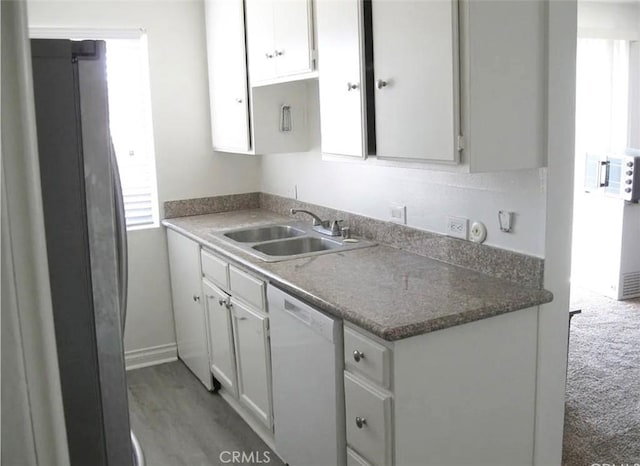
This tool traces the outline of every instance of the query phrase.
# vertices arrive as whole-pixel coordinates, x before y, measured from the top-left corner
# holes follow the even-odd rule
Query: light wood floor
[[[127,372],[131,425],[144,449],[147,466],[202,466],[219,465],[230,458],[228,451],[257,452],[261,455],[268,451],[271,465],[283,465],[281,461],[220,396],[210,393],[180,361]]]

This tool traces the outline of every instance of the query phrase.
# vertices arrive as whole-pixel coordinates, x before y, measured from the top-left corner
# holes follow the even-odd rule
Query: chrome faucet
[[[290,212],[293,216],[294,215],[298,213],[305,213],[309,215],[313,218],[313,226],[316,226],[323,225],[324,222],[320,217],[313,213],[307,210],[290,208]]]
[[[293,208],[289,210],[291,214],[294,215],[298,213],[305,213],[309,215],[313,218],[313,230],[325,235],[330,236],[340,236],[342,233],[341,220],[337,220],[331,221],[327,220],[323,220],[315,214],[307,210],[299,209],[295,209]]]

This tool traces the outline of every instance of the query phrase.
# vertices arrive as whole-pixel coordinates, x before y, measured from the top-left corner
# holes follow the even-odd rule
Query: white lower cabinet
[[[242,409],[272,432],[273,426],[271,356],[265,282],[255,277],[250,273],[230,264],[224,259],[207,250],[203,250],[201,255],[202,269],[202,288],[205,300],[208,319],[209,361],[210,370],[228,394],[240,403]]]
[[[271,364],[268,331],[268,319],[266,315],[259,311],[253,309],[232,298],[231,307],[238,379],[238,393],[240,402],[268,427],[272,428]]]
[[[212,284],[204,278],[202,284],[205,297],[208,316],[208,325],[210,352],[210,365],[211,371],[218,381],[233,395],[237,396],[237,379],[236,374],[235,351],[233,341],[233,332],[231,315],[229,307],[230,303],[230,296]]]
[[[348,465],[428,465],[531,464],[534,440],[535,400],[537,346],[537,308],[522,310],[392,342],[384,341],[353,326],[345,327],[345,401]]]
[[[208,389],[212,388],[211,374],[209,370],[207,336],[206,327],[207,317],[203,305],[200,275],[200,245],[196,242],[169,229],[167,235],[169,260],[171,279],[172,299],[178,356]]]
[[[371,465],[382,466],[391,464],[392,419],[391,406],[392,398],[390,394],[378,389],[348,372],[345,372],[345,381],[346,432],[348,445],[368,460]]]

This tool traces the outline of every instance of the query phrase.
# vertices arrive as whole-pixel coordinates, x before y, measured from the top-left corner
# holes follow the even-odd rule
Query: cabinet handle
[[[366,419],[361,417],[356,417],[355,419],[357,427],[360,429],[362,429],[365,424],[366,426]]]
[[[276,50],[275,53],[276,56],[280,56],[284,55],[284,50]]]
[[[347,84],[347,90],[350,91],[358,89],[359,85],[357,83],[353,83],[349,82]]]
[[[275,56],[271,53],[267,53],[269,52],[265,53],[265,57],[268,59],[270,59],[274,57]]]
[[[194,294],[192,298],[194,302],[199,302],[200,300],[200,296],[195,295]]]
[[[242,103],[243,101],[243,99],[241,98],[236,98],[235,101],[237,103]]]
[[[364,353],[358,350],[355,350],[353,353],[353,357],[356,362],[360,362],[361,359],[364,359],[365,356]]]
[[[225,307],[230,310],[233,306],[233,304],[229,301],[225,301]]]
[[[219,298],[218,301],[219,306],[225,305],[226,304],[226,300],[222,298]]]
[[[376,85],[376,86],[378,89],[382,89],[388,86],[388,81],[382,80],[377,80]]]

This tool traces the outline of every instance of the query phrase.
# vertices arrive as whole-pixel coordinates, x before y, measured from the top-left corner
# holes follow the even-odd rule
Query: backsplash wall
[[[445,234],[448,214],[483,221],[488,230],[486,244],[539,257],[544,257],[544,246],[546,191],[546,169],[540,169],[484,174],[470,174],[386,166],[370,161],[323,161],[320,149],[320,134],[317,83],[310,81],[309,88],[308,116],[312,151],[303,153],[262,155],[261,160],[261,192],[294,198],[297,186],[297,199],[390,222],[390,206],[395,205],[407,206],[407,226]],[[498,210],[508,210],[516,213],[513,233],[504,233],[499,230]]]

